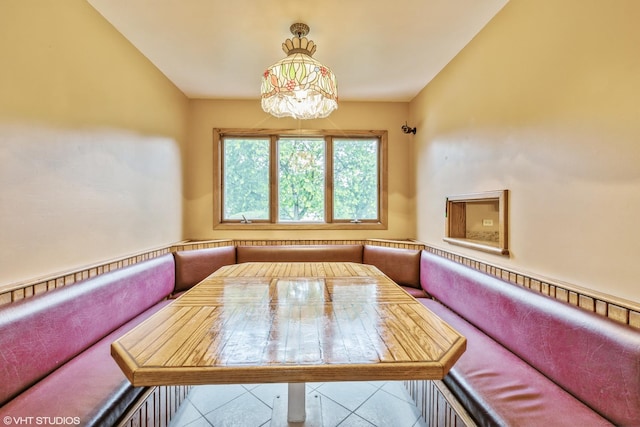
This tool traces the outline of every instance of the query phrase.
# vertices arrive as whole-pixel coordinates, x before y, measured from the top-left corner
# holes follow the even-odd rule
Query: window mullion
[[[325,223],[333,223],[333,147],[333,138],[330,134],[325,137]]]
[[[218,166],[215,171],[213,192],[215,223],[220,224],[223,220],[223,212],[224,206],[223,195],[224,183],[223,179],[224,175],[224,159],[223,152],[224,143],[223,136],[218,129],[214,129],[214,150],[213,154],[214,164]]]
[[[269,220],[272,224],[277,222],[278,215],[278,151],[277,147],[278,139],[278,135],[270,135],[270,186],[269,184],[270,192],[270,207]]]

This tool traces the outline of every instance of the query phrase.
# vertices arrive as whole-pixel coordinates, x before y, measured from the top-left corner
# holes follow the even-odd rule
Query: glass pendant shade
[[[283,44],[283,49],[288,56],[269,67],[263,74],[261,90],[261,103],[264,111],[278,117],[292,117],[296,119],[304,119],[325,118],[338,107],[337,83],[335,76],[331,70],[310,56],[315,52],[316,47],[314,43],[303,37],[295,37],[287,40]]]

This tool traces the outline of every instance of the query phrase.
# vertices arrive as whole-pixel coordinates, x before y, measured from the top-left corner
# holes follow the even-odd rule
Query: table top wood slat
[[[283,382],[426,379],[441,379],[465,350],[466,339],[414,299],[373,266],[354,263],[245,263],[223,267],[112,344],[112,355],[134,386],[195,384]]]

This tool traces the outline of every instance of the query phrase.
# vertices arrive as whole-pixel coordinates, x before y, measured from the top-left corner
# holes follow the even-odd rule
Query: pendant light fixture
[[[264,111],[278,117],[292,117],[298,119],[306,119],[325,118],[338,107],[337,81],[333,72],[312,57],[316,50],[316,45],[305,37],[309,32],[309,27],[302,23],[294,23],[290,28],[293,38],[285,40],[281,47],[288,56],[266,69],[263,74],[261,89],[261,103]]]

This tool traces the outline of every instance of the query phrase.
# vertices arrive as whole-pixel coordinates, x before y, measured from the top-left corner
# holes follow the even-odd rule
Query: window
[[[261,228],[270,229],[299,228],[362,229],[386,229],[386,131],[344,131],[334,132],[322,131],[214,129],[214,158],[216,167],[214,177],[214,228],[223,229]]]

